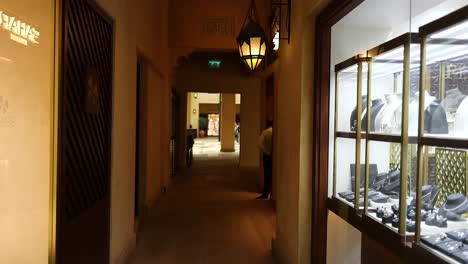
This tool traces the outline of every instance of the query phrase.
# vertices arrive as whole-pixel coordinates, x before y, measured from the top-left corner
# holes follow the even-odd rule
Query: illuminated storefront
[[[54,30],[55,0],[1,0],[0,5],[0,145],[0,235],[0,263],[48,263],[48,258],[51,233],[50,223],[51,203],[51,191],[53,126],[54,64]]]

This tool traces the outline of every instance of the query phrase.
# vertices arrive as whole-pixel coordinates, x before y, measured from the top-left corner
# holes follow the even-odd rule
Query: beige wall
[[[170,91],[168,83],[169,70],[168,59],[168,0],[148,0],[133,1],[127,0],[98,0],[99,4],[115,19],[115,47],[113,124],[111,198],[111,263],[121,263],[135,245],[134,219],[133,215],[134,205],[135,142],[136,104],[136,71],[137,55],[143,57],[147,65],[144,73],[147,91],[148,114],[146,140],[148,144],[147,149],[145,201],[145,207],[151,207],[161,194],[163,186],[167,186],[170,182],[169,163],[169,122],[170,118],[169,105]]]
[[[275,95],[276,103],[275,107],[274,140],[275,148],[274,163],[275,187],[277,203],[277,230],[275,246],[275,253],[280,263],[311,263],[311,244],[312,170],[312,161],[313,117],[313,74],[315,17],[329,1],[311,1],[301,0],[293,2],[292,11],[292,25],[291,40],[289,45],[285,42],[281,41],[278,61],[264,74],[265,78],[272,70],[275,74]]]
[[[220,0],[216,1],[210,0],[172,0],[170,4],[171,14],[170,19],[171,25],[174,25],[171,30],[170,39],[172,48],[183,49],[193,49],[238,50],[235,40],[242,26],[251,0],[240,0],[236,1],[228,0]],[[259,19],[266,21],[268,13],[264,11],[270,0],[257,0],[256,2],[259,12]],[[191,25],[189,29],[186,25]]]
[[[279,59],[263,75],[268,76],[271,72],[275,72],[275,94],[276,102],[275,109],[274,142],[275,146],[274,169],[274,176],[277,183],[275,187],[277,202],[277,230],[275,246],[275,253],[280,263],[311,263],[311,236],[312,180],[314,176],[312,172],[313,114],[313,94],[314,68],[319,66],[314,65],[315,31],[315,20],[317,16],[329,1],[325,0],[313,2],[302,0],[293,3],[292,30],[291,41],[289,45],[285,42],[280,44]],[[327,263],[359,263],[361,255],[361,235],[358,231],[335,215],[330,213],[328,219]]]
[[[51,99],[53,84],[53,57],[54,37],[53,32],[54,0],[1,0],[0,10],[6,14],[34,26],[40,33],[38,44],[29,42],[28,47],[10,40],[10,32],[0,28],[0,187],[0,263],[34,263],[43,264],[48,262],[50,195],[49,181],[50,179],[52,110]]]
[[[200,106],[200,102],[199,97],[195,98],[194,94],[197,94],[195,93],[188,93],[187,96],[187,102],[188,100],[187,107],[188,111],[187,112],[187,128],[190,128],[190,125],[192,125],[192,128],[197,129],[198,132]]]

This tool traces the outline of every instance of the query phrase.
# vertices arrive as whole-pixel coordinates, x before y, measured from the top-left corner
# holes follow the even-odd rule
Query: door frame
[[[135,225],[135,231],[139,230],[138,229],[138,219],[141,214],[140,201],[140,181],[141,183],[140,174],[140,151],[141,137],[140,139],[141,127],[140,128],[141,122],[140,123],[141,108],[140,100],[141,92],[141,64],[140,59],[137,59],[136,85],[136,109],[135,113],[136,117],[135,138],[135,171],[134,180],[135,178],[134,187],[134,216],[136,224]]]

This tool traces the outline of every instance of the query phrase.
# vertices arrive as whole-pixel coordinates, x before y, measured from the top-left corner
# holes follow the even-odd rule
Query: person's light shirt
[[[269,155],[271,155],[272,149],[272,127],[265,129],[261,134],[259,141],[259,145],[258,146],[263,153]]]

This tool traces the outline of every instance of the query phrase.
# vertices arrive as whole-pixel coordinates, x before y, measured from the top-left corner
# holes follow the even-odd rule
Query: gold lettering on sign
[[[206,17],[204,18],[202,23],[203,27],[202,32],[208,35],[229,36],[233,36],[234,34],[235,21],[234,17],[214,16],[209,16],[211,17]]]
[[[32,26],[23,21],[20,20],[13,16],[11,16],[0,10],[0,27],[9,32],[10,32],[10,39],[23,45],[27,46],[29,42],[39,44],[38,40],[40,36],[40,32],[38,31]]]

